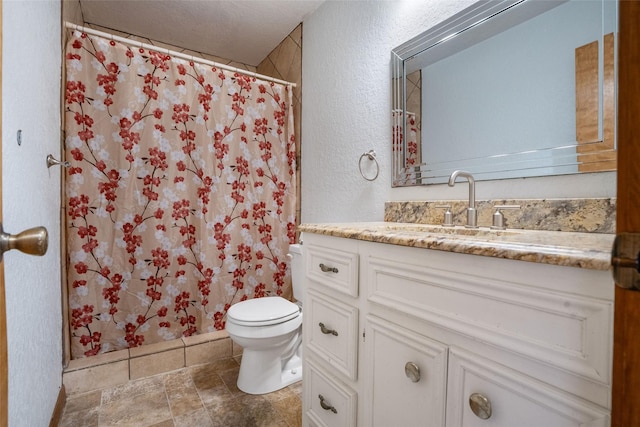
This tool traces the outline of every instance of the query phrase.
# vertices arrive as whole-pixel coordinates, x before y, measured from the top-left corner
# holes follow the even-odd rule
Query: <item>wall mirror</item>
[[[453,170],[462,169],[471,172],[479,180],[484,180],[607,171],[616,169],[615,135],[616,51],[617,2],[613,0],[498,0],[479,2],[398,47],[392,51],[392,187],[444,183]]]

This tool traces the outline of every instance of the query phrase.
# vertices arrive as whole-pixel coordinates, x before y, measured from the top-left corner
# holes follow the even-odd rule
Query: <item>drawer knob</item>
[[[334,330],[326,328],[325,324],[321,322],[319,324],[320,329],[323,334],[330,334],[336,336],[338,336],[338,332]]]
[[[405,373],[408,379],[409,378],[414,383],[419,381],[421,377],[420,368],[413,362],[407,362],[405,365]]]
[[[469,398],[469,404],[473,413],[479,418],[485,420],[490,418],[492,414],[491,402],[488,398],[479,393],[472,393]]]
[[[330,405],[325,402],[325,398],[321,395],[318,395],[322,409],[327,410],[329,410],[335,414],[337,414],[337,409],[333,406]]]
[[[334,267],[330,267],[322,263],[320,263],[319,266],[322,272],[327,272],[338,273],[338,268]]]

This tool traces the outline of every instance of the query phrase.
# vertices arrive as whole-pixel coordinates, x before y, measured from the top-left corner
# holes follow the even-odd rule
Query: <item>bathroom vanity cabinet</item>
[[[481,426],[522,427],[608,426],[610,410],[614,286],[608,271],[512,260],[304,233],[304,251],[307,288],[303,326],[304,350],[303,417],[304,426],[396,426],[459,427]]]

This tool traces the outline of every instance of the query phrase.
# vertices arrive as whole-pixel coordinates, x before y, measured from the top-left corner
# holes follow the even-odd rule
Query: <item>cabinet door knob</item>
[[[469,398],[469,404],[472,411],[478,418],[485,420],[490,418],[492,414],[491,402],[488,398],[479,393],[472,393]]]
[[[320,263],[319,266],[322,272],[327,272],[338,273],[338,269],[334,267],[330,267],[322,263]]]
[[[330,334],[336,336],[338,336],[338,332],[335,330],[329,329],[323,324],[325,323],[320,322],[319,325],[320,329],[323,334]]]
[[[408,379],[409,378],[413,383],[418,382],[421,378],[420,368],[413,362],[407,362],[405,365],[405,373]]]
[[[318,395],[318,399],[319,397],[321,407],[325,410],[329,410],[335,414],[337,414],[337,409],[333,406],[330,405],[325,402],[325,399],[322,395]]]

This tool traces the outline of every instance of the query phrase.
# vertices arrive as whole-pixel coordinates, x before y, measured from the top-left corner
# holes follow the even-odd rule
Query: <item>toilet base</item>
[[[245,349],[243,352],[240,370],[237,382],[238,388],[242,391],[249,394],[264,394],[276,391],[294,383],[302,379],[302,368],[301,347],[300,349],[283,364],[280,352],[274,351],[271,355],[269,351],[253,351]]]

